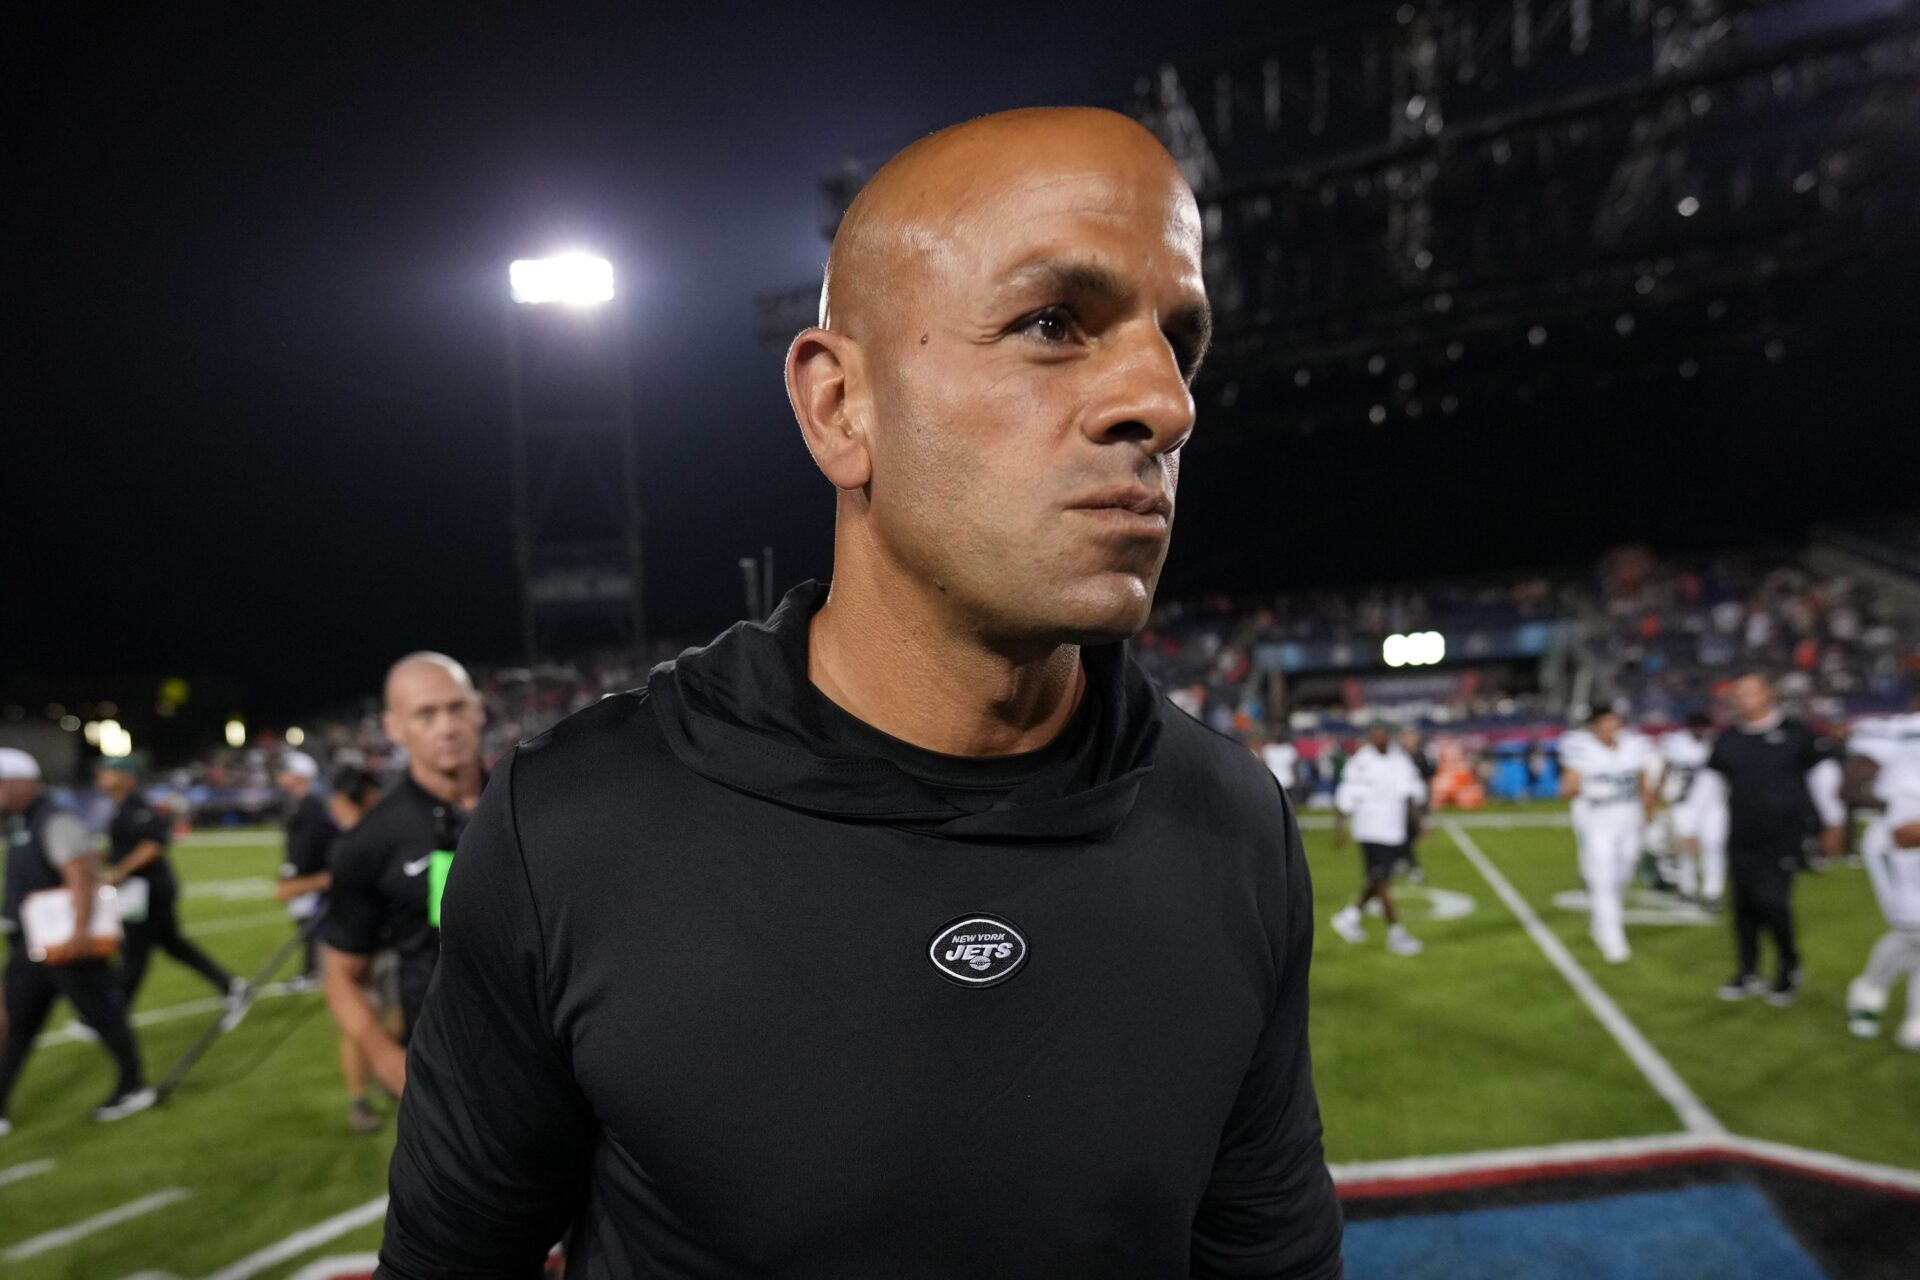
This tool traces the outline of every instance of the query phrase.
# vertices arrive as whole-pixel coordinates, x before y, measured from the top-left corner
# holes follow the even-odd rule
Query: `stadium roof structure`
[[[1199,398],[1215,408],[1257,407],[1285,420],[1324,414],[1355,422],[1446,415],[1493,388],[1524,401],[1554,385],[1697,376],[1709,363],[1782,360],[1820,315],[1819,291],[1920,247],[1911,211],[1920,192],[1920,45],[1912,0],[1425,0],[1352,6],[1275,31],[1230,61],[1165,68],[1137,82],[1128,110],[1162,136],[1197,190],[1208,232],[1206,267],[1217,327]],[[817,285],[762,296],[759,332],[780,343],[813,319]],[[822,184],[835,221],[874,164],[851,160]]]

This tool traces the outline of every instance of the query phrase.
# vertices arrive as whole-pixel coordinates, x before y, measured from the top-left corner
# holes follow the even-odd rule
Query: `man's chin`
[[[1146,625],[1151,611],[1155,582],[1133,574],[1111,573],[1061,590],[1050,608],[1047,629],[1057,643],[1087,646],[1120,642],[1134,636]]]

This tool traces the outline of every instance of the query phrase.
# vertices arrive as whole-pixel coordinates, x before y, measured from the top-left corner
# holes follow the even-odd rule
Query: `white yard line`
[[[5,1186],[52,1170],[56,1163],[50,1159],[42,1159],[0,1169],[0,1186]]]
[[[364,1253],[333,1257],[317,1260],[289,1276],[286,1280],[329,1280],[343,1274],[371,1273],[378,1265],[378,1254]]]
[[[271,1267],[383,1217],[387,1207],[387,1196],[381,1196],[293,1234],[277,1243],[256,1251],[208,1276],[205,1280],[246,1280]]]
[[[137,1028],[198,1016],[225,1008],[225,1001],[218,997],[209,997],[137,1012],[129,1021]],[[83,1037],[72,1032],[73,1023],[68,1023],[56,1030],[44,1033],[36,1042],[36,1048],[82,1041]],[[288,989],[285,983],[274,983],[261,988],[255,995],[260,998],[302,994]]]
[[[268,827],[248,830],[224,831],[197,831],[175,838],[172,849],[193,852],[198,850],[252,846],[277,846],[284,843],[284,833],[281,829]]]
[[[228,918],[217,918],[203,922],[189,922],[187,929],[193,937],[253,929],[277,922],[292,927],[298,923],[283,909],[278,911],[258,913]]]
[[[1717,1136],[1726,1135],[1726,1128],[1559,940],[1456,820],[1446,819],[1440,825],[1515,916],[1532,939],[1656,1091],[1671,1105],[1688,1133]]]
[[[130,1219],[158,1210],[186,1198],[189,1194],[185,1189],[176,1187],[156,1192],[64,1227],[38,1235],[8,1248],[0,1257],[9,1262],[22,1261],[73,1243]]]

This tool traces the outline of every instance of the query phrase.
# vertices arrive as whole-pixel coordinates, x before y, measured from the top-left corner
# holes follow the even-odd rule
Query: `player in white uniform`
[[[1299,751],[1285,736],[1268,741],[1261,747],[1259,753],[1264,763],[1283,788],[1291,795],[1298,784]]]
[[[1849,984],[1847,1006],[1850,1031],[1866,1039],[1876,1035],[1893,986],[1903,975],[1907,981],[1908,1014],[1894,1035],[1900,1047],[1920,1053],[1920,712],[1859,723],[1849,741],[1848,794],[1872,807],[1885,806],[1868,825],[1861,839],[1861,853],[1889,928],[1871,950],[1865,970]]]
[[[1622,917],[1624,891],[1638,862],[1646,823],[1651,820],[1657,797],[1650,775],[1656,757],[1652,742],[1641,734],[1624,732],[1619,714],[1602,707],[1591,716],[1586,729],[1568,734],[1561,742],[1562,795],[1572,797],[1572,817],[1579,848],[1580,869],[1589,894],[1592,938],[1608,963],[1621,963],[1630,958]]]
[[[1726,887],[1728,820],[1726,785],[1723,776],[1704,767],[1711,751],[1711,721],[1705,714],[1689,715],[1682,731],[1667,734],[1658,744],[1666,765],[1661,790],[1669,806],[1669,816],[1678,847],[1678,879],[1681,896],[1717,907],[1723,899]]]
[[[1400,923],[1388,889],[1395,862],[1403,858],[1412,832],[1411,809],[1427,800],[1427,788],[1413,760],[1392,743],[1390,726],[1376,722],[1369,730],[1367,740],[1345,764],[1335,797],[1336,821],[1334,844],[1343,845],[1347,826],[1361,847],[1366,883],[1358,898],[1331,918],[1332,928],[1347,941],[1358,943],[1366,940],[1363,912],[1369,902],[1378,899],[1389,924],[1386,948],[1395,955],[1416,955],[1423,947]]]

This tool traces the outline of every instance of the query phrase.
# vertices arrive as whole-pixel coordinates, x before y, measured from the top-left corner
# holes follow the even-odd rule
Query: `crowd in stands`
[[[1639,719],[1665,723],[1709,706],[1716,686],[1743,668],[1757,667],[1777,674],[1779,691],[1815,719],[1836,722],[1867,711],[1896,709],[1904,704],[1906,683],[1920,670],[1920,636],[1911,617],[1903,619],[1888,595],[1860,577],[1816,574],[1798,565],[1728,557],[1693,565],[1666,566],[1642,552],[1612,556],[1601,575],[1597,600],[1603,615],[1588,640],[1598,664],[1611,667],[1616,701]]]
[[[1335,696],[1304,705],[1268,706],[1276,687],[1257,658],[1263,647],[1285,642],[1347,644],[1371,662],[1385,636],[1423,630],[1456,635],[1536,623],[1565,624],[1573,641],[1568,667],[1587,671],[1580,697],[1612,704],[1634,722],[1660,728],[1713,705],[1716,689],[1744,669],[1758,667],[1778,675],[1781,693],[1797,710],[1826,725],[1902,706],[1920,674],[1920,621],[1868,579],[1815,572],[1784,556],[1726,556],[1667,562],[1641,550],[1610,554],[1593,572],[1473,580],[1416,587],[1294,593],[1257,600],[1213,598],[1165,604],[1135,642],[1136,654],[1177,705],[1223,732],[1253,743],[1290,738],[1297,748],[1306,796],[1329,787],[1345,745],[1376,716],[1428,730],[1429,764],[1445,764],[1496,796],[1542,793],[1553,788],[1551,745],[1565,722],[1570,693],[1547,690],[1519,664],[1451,664],[1393,684],[1348,676],[1333,681]],[[638,686],[652,663],[672,656],[678,646],[661,644],[642,659],[615,651],[539,668],[475,668],[473,673],[488,713],[484,757],[496,761],[510,746],[610,693]],[[165,779],[199,811],[213,794],[237,813],[271,802],[272,743],[218,755]],[[379,771],[398,767],[380,724],[376,697],[307,728],[304,748],[327,763],[356,762]]]

